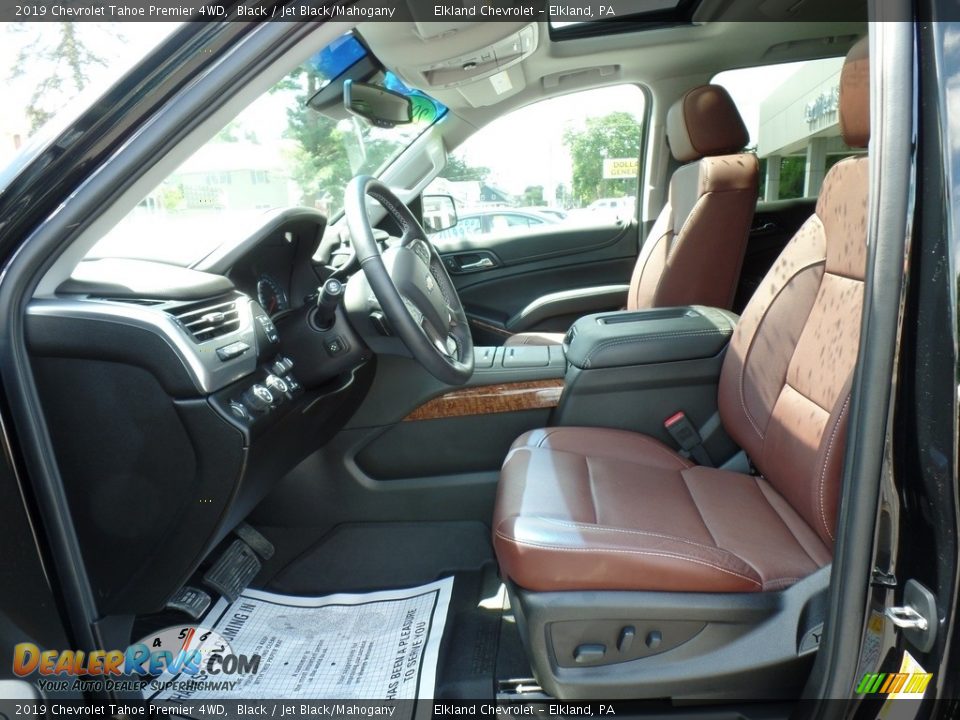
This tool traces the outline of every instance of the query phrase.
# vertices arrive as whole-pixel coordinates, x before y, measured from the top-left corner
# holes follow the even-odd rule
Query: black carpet
[[[341,525],[275,575],[267,589],[280,593],[300,595],[322,595],[340,592],[359,592],[410,587],[453,575],[454,583],[440,654],[435,689],[436,699],[491,699],[495,698],[497,679],[531,676],[515,623],[504,617],[497,570],[490,541],[489,529],[481,523],[461,522],[435,522],[431,523],[370,523]]]

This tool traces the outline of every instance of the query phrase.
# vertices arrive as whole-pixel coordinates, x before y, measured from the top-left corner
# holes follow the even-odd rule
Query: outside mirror
[[[349,112],[365,119],[377,127],[390,128],[400,124],[408,124],[413,122],[413,105],[409,97],[382,87],[347,79],[343,86],[343,100],[345,109]]]
[[[455,199],[448,195],[423,195],[422,200],[424,230],[430,233],[436,233],[454,227],[458,222]]]

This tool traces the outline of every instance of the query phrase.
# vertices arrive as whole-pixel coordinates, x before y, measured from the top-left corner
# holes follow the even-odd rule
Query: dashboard
[[[141,614],[158,611],[198,568],[205,557],[291,469],[340,430],[367,394],[373,376],[372,353],[346,323],[335,325],[336,343],[308,323],[311,299],[328,270],[313,260],[325,227],[324,216],[307,208],[274,213],[247,237],[218,249],[190,268],[143,260],[108,258],[83,261],[52,297],[35,298],[27,308],[26,326],[31,362],[74,520],[101,612]],[[102,547],[118,548],[116,553],[97,552]]]

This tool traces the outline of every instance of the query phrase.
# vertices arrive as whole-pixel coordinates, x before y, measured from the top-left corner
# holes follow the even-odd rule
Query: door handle
[[[766,223],[751,228],[749,232],[752,234],[756,234],[769,233],[778,230],[778,226],[772,222],[766,222]]]
[[[488,257],[484,257],[479,260],[471,263],[464,264],[459,266],[459,269],[463,271],[484,269],[494,267],[494,262]]]

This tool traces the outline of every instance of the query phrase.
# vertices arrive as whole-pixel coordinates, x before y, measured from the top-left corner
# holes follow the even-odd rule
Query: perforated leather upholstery
[[[677,170],[671,178],[667,202],[642,247],[631,279],[627,308],[632,310],[653,307],[696,304],[730,309],[735,294],[758,194],[759,165],[755,154],[737,152],[749,141],[746,128],[729,94],[721,86],[707,85],[692,89],[671,108],[667,121],[668,140],[675,158],[687,164]],[[544,345],[562,343],[563,333],[519,333],[507,339],[506,344]]]
[[[828,172],[814,214],[789,243],[752,298],[734,332],[721,372],[718,403],[724,428],[742,446],[760,473],[755,476],[696,466],[652,438],[620,430],[592,428],[548,428],[518,438],[504,463],[493,522],[494,543],[503,574],[530,590],[582,590],[762,591],[784,588],[830,561],[835,535],[852,376],[858,349],[866,258],[869,161],[865,156],[843,160]],[[869,110],[864,42],[854,47],[841,79],[841,105],[847,144],[867,144],[869,137]]]

